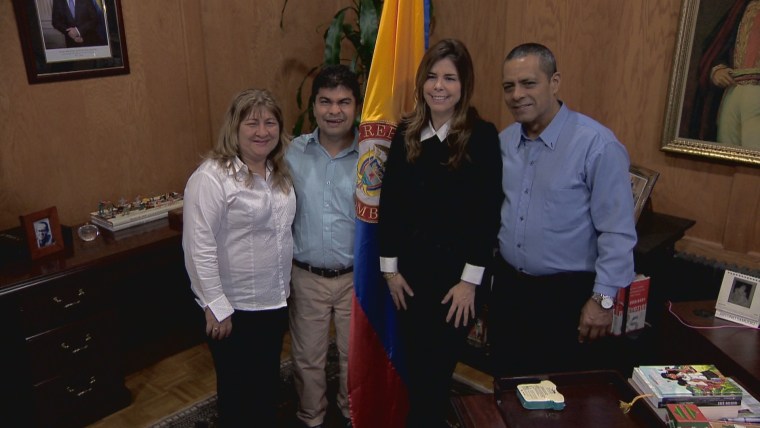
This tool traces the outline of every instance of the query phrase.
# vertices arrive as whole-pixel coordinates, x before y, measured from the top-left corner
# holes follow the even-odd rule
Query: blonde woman
[[[271,93],[265,90],[249,89],[237,94],[227,112],[215,147],[190,178],[185,189],[183,243],[186,267],[194,293],[205,314],[207,336],[217,375],[218,408],[221,426],[276,426],[277,395],[279,378],[279,357],[288,320],[287,306],[293,249],[291,229],[296,207],[295,195],[284,155],[289,140],[284,128],[282,112]]]

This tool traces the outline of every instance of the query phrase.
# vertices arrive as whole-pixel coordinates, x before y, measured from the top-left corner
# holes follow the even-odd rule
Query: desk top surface
[[[558,427],[651,427],[664,425],[659,418],[647,405],[634,406],[629,414],[624,414],[620,408],[619,401],[630,402],[637,393],[630,386],[619,373],[612,371],[588,371],[578,372],[555,373],[507,378],[502,378],[495,382],[495,394],[484,394],[452,398],[452,402],[465,428],[489,427],[500,428],[505,427],[542,428],[547,426]],[[563,410],[527,410],[520,404],[515,391],[516,385],[524,383],[535,383],[541,380],[550,380],[557,385],[557,390],[564,395],[566,406]]]
[[[100,235],[94,240],[87,243],[75,235],[77,226],[73,227],[73,238],[64,251],[33,262],[26,257],[0,265],[0,295],[4,294],[27,284],[45,280],[45,278],[65,275],[70,272],[104,263],[115,258],[124,257],[137,251],[157,245],[167,244],[181,248],[181,232],[169,227],[169,221],[165,218],[116,232],[111,232],[100,228]]]
[[[672,304],[672,311],[673,319],[677,322],[681,321],[686,324],[682,327],[688,328],[704,338],[740,368],[745,371],[744,375],[751,378],[741,379],[748,386],[760,384],[760,330],[714,317],[716,300],[705,300],[703,301],[678,302]],[[756,394],[760,391],[751,391]]]

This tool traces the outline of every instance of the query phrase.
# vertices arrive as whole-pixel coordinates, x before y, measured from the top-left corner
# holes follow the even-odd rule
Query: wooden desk
[[[0,365],[4,370],[0,391],[0,413],[3,426],[75,427],[85,425],[129,404],[131,400],[130,393],[124,386],[124,375],[138,370],[203,340],[203,315],[193,300],[184,266],[180,232],[169,228],[167,219],[163,219],[114,233],[105,232],[93,242],[67,239],[66,251],[34,262],[22,257],[6,257],[0,261],[0,326]],[[3,254],[12,256],[14,252],[6,247]]]
[[[665,321],[663,325],[663,341],[661,345],[667,359],[665,363],[680,364],[690,364],[711,363],[716,365],[724,375],[735,378],[756,397],[760,397],[760,331],[755,329],[720,319],[714,318],[715,300],[680,302],[672,304],[672,315],[666,308]],[[699,327],[726,327],[724,328],[700,329],[690,328],[680,323],[676,316],[688,324]]]
[[[464,427],[469,428],[500,428],[519,427],[523,428],[566,427],[618,427],[656,427],[664,425],[659,416],[643,403],[634,406],[628,414],[624,414],[619,407],[619,400],[630,402],[637,394],[618,372],[601,370],[595,371],[553,373],[522,377],[502,378],[495,382],[495,394],[484,394],[456,397],[452,397],[452,403]],[[527,410],[520,404],[516,391],[517,385],[524,383],[535,383],[541,380],[549,380],[555,383],[559,392],[564,395],[566,406],[564,410]]]
[[[686,231],[695,224],[694,220],[648,211],[644,211],[636,225],[638,239],[634,251],[637,264],[643,266],[637,266],[637,271],[644,273],[649,263],[656,262],[655,258],[662,257],[671,257],[674,253],[675,243],[683,237]]]
[[[643,212],[636,226],[637,234],[637,243],[634,249],[634,263],[636,272],[651,277],[649,293],[649,309],[647,315],[647,321],[654,326],[659,325],[661,314],[661,308],[665,301],[671,299],[670,272],[675,251],[675,244],[684,236],[685,232],[695,224],[694,220],[687,219],[654,212]]]
[[[464,428],[507,428],[499,412],[492,394],[477,394],[475,395],[456,396],[452,397],[452,404]]]

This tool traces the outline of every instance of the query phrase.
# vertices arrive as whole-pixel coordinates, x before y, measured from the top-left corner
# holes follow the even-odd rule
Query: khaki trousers
[[[339,389],[336,399],[338,407],[344,416],[349,417],[347,389],[348,344],[351,308],[353,295],[353,272],[333,278],[324,278],[293,265],[292,278],[291,299],[289,308],[293,366],[294,370],[294,384],[300,401],[296,416],[309,427],[323,424],[328,402],[327,397],[326,366],[331,318],[335,324],[336,340],[339,357]]]

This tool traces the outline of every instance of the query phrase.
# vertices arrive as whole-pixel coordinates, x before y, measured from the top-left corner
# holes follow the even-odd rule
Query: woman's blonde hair
[[[273,95],[267,89],[245,89],[236,95],[225,115],[215,147],[208,153],[207,158],[217,160],[221,166],[229,170],[233,169],[233,159],[240,156],[240,143],[238,139],[238,134],[241,123],[251,115],[261,114],[262,110],[272,114],[278,122],[279,128],[279,140],[277,145],[267,157],[272,166],[272,173],[273,185],[288,193],[292,185],[292,180],[285,159],[285,152],[290,141],[290,137],[284,127],[282,112]],[[250,169],[245,183],[250,186],[255,178]]]
[[[474,74],[471,56],[463,43],[456,39],[443,39],[433,46],[425,53],[417,70],[415,82],[415,104],[413,112],[406,117],[407,127],[405,138],[407,150],[407,158],[408,162],[414,162],[421,152],[421,133],[431,120],[431,113],[424,97],[424,84],[433,66],[439,61],[445,58],[450,59],[456,68],[461,85],[461,97],[454,110],[448,134],[449,158],[446,164],[450,169],[457,169],[466,155],[466,148],[474,122],[478,116],[476,110],[470,106],[474,88]]]

